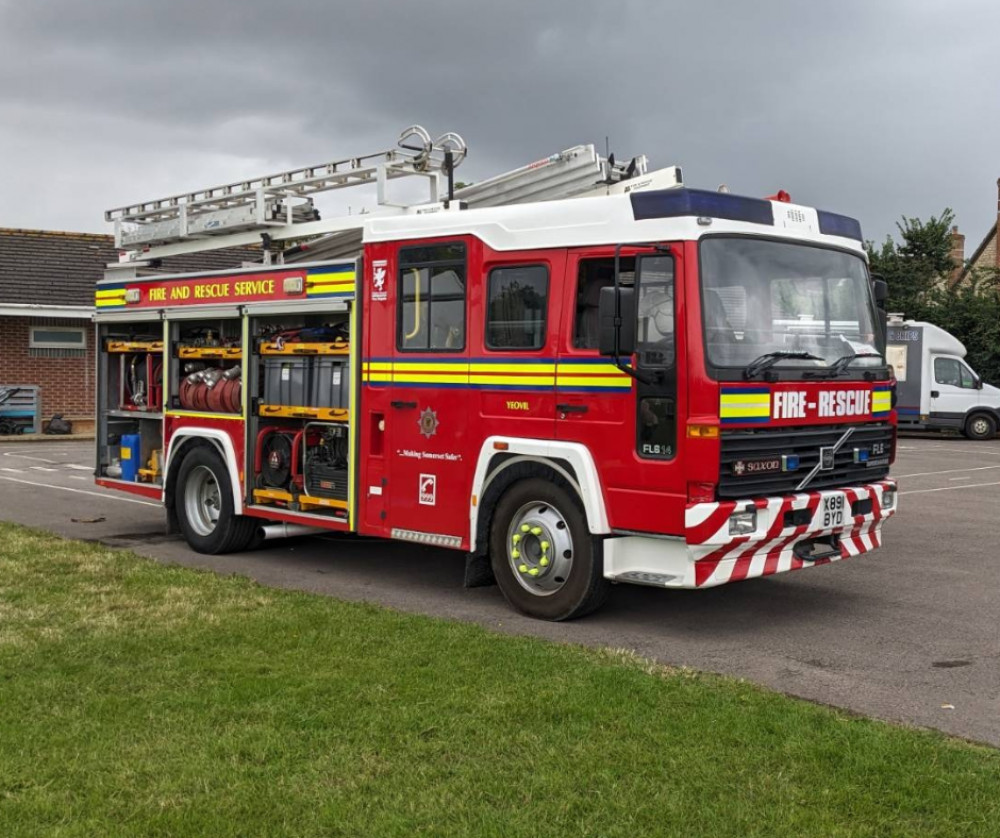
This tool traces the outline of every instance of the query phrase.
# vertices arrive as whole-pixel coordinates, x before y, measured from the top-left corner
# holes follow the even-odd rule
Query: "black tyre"
[[[967,420],[965,428],[965,434],[969,439],[976,440],[987,440],[995,438],[997,431],[997,423],[993,416],[985,413],[975,413]]]
[[[179,469],[176,484],[176,511],[180,528],[189,546],[199,553],[218,554],[240,551],[249,548],[257,535],[258,523],[253,518],[235,515],[231,481],[225,465],[216,452],[202,445],[191,450],[184,458]]]
[[[608,596],[610,584],[603,576],[602,542],[589,534],[584,511],[575,493],[564,485],[537,478],[529,478],[513,484],[501,497],[493,514],[490,536],[490,559],[496,579],[508,603],[531,617],[556,621],[582,616],[601,606]]]

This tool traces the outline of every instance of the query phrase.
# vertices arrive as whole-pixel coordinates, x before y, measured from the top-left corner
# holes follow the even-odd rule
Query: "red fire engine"
[[[466,152],[460,137],[450,134],[435,141],[415,126],[393,150],[109,211],[123,257],[98,285],[99,390],[97,483],[161,501],[192,548],[205,554],[244,550],[262,538],[328,529],[464,550],[469,584],[495,579],[512,606],[537,617],[558,621],[598,607],[613,582],[695,589],[827,563],[878,548],[883,521],[896,510],[896,486],[887,476],[894,455],[895,423],[879,284],[869,279],[859,224],[850,218],[790,203],[786,194],[762,199],[684,188],[678,168],[647,173],[643,157],[618,165],[583,145],[477,185],[454,191],[451,174]],[[182,275],[156,274],[155,258],[263,241],[263,262],[224,272]],[[312,193],[364,183],[376,185],[378,208],[372,213],[319,221]],[[397,207],[388,200],[388,183],[405,175],[428,178],[432,192],[425,204]],[[272,259],[276,241],[297,243]]]

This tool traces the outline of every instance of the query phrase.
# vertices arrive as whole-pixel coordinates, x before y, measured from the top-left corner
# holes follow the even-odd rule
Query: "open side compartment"
[[[248,424],[248,491],[252,505],[275,507],[347,520],[350,501],[350,456],[352,392],[350,357],[349,315],[347,311],[312,314],[289,314],[253,317],[250,322],[252,350],[248,376],[251,409]]]
[[[167,400],[169,410],[211,414],[242,415],[243,403],[242,381],[243,369],[242,322],[240,317],[172,320],[168,325],[170,353],[169,376]]]
[[[129,483],[162,484],[163,443],[164,353],[162,322],[157,320],[102,323],[98,325],[98,368],[97,477]]]

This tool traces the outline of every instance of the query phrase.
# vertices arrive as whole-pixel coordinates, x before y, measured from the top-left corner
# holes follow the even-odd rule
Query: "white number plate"
[[[814,520],[814,524],[824,529],[842,526],[847,518],[846,503],[845,495],[841,494],[823,496],[817,515]]]

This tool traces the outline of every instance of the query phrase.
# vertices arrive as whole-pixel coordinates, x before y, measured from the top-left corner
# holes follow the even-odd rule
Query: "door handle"
[[[588,405],[580,404],[557,404],[555,409],[559,412],[564,413],[584,413],[588,411]]]
[[[414,409],[418,406],[416,401],[404,401],[394,400],[390,402],[392,408],[403,409]]]
[[[932,390],[930,393],[931,398],[939,398],[941,393],[937,390]]]

